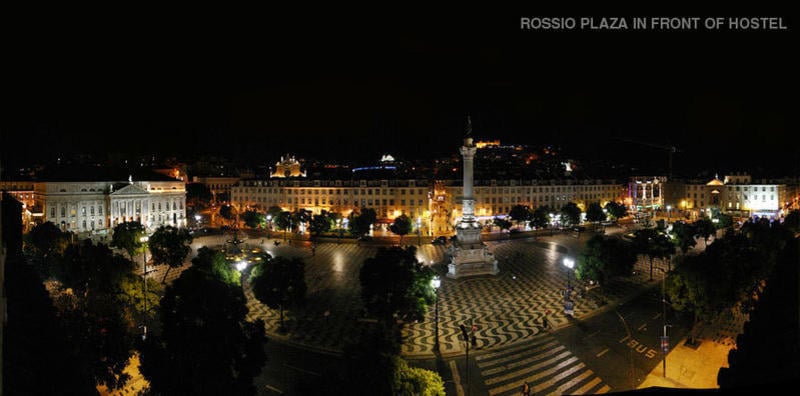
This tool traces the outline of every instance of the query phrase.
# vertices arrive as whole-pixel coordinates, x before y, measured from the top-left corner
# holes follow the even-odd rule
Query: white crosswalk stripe
[[[528,383],[533,394],[548,394],[552,395],[571,394],[592,394],[605,393],[612,390],[561,343],[550,336],[544,336],[534,341],[516,345],[506,349],[476,356],[475,360],[490,395],[515,395],[519,393],[524,383]]]

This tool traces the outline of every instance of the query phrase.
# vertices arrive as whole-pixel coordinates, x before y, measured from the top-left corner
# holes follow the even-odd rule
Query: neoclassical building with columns
[[[151,231],[160,226],[167,225],[186,227],[186,197],[185,182],[152,172],[138,171],[137,174],[128,174],[126,179],[123,175],[106,172],[99,174],[86,173],[71,174],[66,177],[62,175],[46,175],[33,183],[34,204],[33,209],[37,222],[51,221],[65,231],[95,233],[106,233],[114,228],[117,224],[128,221],[139,221]]]

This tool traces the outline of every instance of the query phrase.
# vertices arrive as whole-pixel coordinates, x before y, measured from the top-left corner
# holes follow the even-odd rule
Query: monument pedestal
[[[488,252],[488,247],[482,242],[480,236],[481,228],[477,223],[465,224],[461,223],[457,228],[457,238],[451,246],[449,250],[451,257],[451,261],[448,265],[448,270],[447,277],[452,278],[458,278],[466,276],[485,275],[494,275],[498,274],[497,261],[492,253]]]

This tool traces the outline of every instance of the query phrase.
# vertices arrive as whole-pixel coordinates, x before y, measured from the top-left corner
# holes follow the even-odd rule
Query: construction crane
[[[666,150],[668,154],[667,176],[671,179],[672,175],[673,163],[673,154],[682,151],[673,145],[665,145],[642,141],[621,137],[615,137],[615,139],[626,142]]]

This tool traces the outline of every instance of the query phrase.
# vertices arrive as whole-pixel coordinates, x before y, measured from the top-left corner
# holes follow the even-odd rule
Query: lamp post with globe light
[[[571,294],[573,287],[571,284],[571,274],[575,264],[575,260],[569,257],[565,257],[563,260],[563,265],[569,269],[568,274],[568,285],[565,291],[564,295],[565,299],[564,303],[565,313],[571,315],[573,311],[574,304],[571,298]]]
[[[441,285],[441,278],[437,275],[431,280],[431,284],[434,289],[435,295],[435,342],[434,347],[437,352],[439,351],[439,333],[438,318],[439,314],[438,305],[439,300],[438,291]]]
[[[147,273],[146,269],[147,265],[147,258],[146,254],[147,244],[149,238],[146,234],[139,239],[143,246],[143,304],[144,308],[143,310],[144,314],[143,321],[143,329],[142,340],[146,340],[147,334],[147,284],[146,279]]]

